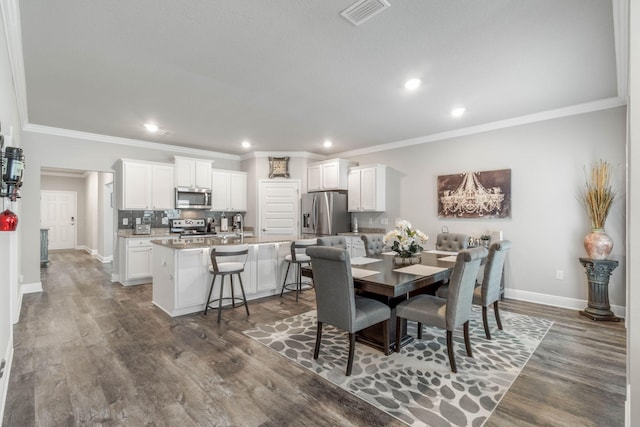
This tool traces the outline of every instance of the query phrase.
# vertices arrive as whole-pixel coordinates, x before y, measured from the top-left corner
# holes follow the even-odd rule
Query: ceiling
[[[251,151],[305,151],[327,155],[406,140],[597,101],[618,97],[612,1],[600,0],[389,0],[390,7],[356,27],[338,14],[356,0],[297,1],[293,0],[135,0],[86,1],[76,0],[20,0],[20,10],[28,115],[28,122],[32,124],[239,155],[247,152],[239,144],[246,139],[252,143]],[[150,120],[168,132],[163,136],[149,134],[142,125]],[[420,78],[424,84],[413,93],[406,90],[403,83],[409,78]],[[466,115],[454,119],[450,114],[453,107],[465,106]],[[326,138],[334,143],[329,150],[322,146]]]

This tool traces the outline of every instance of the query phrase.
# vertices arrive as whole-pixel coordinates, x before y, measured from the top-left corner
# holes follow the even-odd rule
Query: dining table
[[[374,256],[350,258],[352,269],[353,282],[356,294],[383,302],[391,308],[391,324],[389,328],[387,339],[390,350],[395,350],[396,321],[395,308],[399,303],[416,294],[421,293],[434,294],[440,285],[447,282],[454,266],[457,253],[453,252],[432,250],[422,252],[418,262],[410,265],[401,265],[397,263],[395,253],[389,252]],[[356,336],[357,341],[383,351],[384,347],[384,337],[382,324],[378,324],[360,331]],[[406,320],[402,320],[400,332],[402,336],[400,342],[401,347],[411,342],[413,338],[407,334],[407,327]],[[302,266],[302,275],[313,278],[313,270],[312,265]]]

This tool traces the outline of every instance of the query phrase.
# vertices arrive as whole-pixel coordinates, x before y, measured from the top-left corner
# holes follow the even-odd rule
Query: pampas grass
[[[582,195],[582,199],[586,207],[591,223],[592,229],[603,229],[608,215],[616,194],[610,183],[611,173],[611,168],[608,162],[601,160],[591,167],[590,176],[586,176],[586,187]]]

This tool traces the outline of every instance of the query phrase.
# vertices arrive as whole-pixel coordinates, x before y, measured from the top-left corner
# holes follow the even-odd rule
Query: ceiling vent
[[[383,10],[389,7],[391,5],[385,0],[360,0],[341,12],[340,15],[353,24],[353,25],[358,26]]]

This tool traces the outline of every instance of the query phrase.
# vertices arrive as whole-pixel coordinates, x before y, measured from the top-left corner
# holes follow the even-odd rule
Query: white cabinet
[[[355,163],[342,159],[334,159],[308,165],[307,170],[307,192],[336,190],[347,190],[348,186],[348,168]]]
[[[279,267],[278,258],[279,246],[276,242],[271,244],[263,244],[255,245],[255,292],[259,292],[277,289],[278,287]],[[289,245],[283,244],[285,246]]]
[[[204,160],[175,156],[175,167],[176,171],[175,176],[175,187],[204,188],[211,189],[211,173],[212,161],[208,160]]]
[[[120,200],[119,208],[131,210],[165,210],[174,208],[174,165],[157,163],[133,161],[123,159],[118,170],[122,176],[118,179],[119,184]]]
[[[180,286],[177,289],[176,296],[176,309],[196,306],[203,310],[208,293],[211,279],[211,275],[208,271],[209,259],[209,252],[207,248],[176,251],[176,265],[177,267],[175,276],[179,281]]]
[[[353,212],[378,211],[385,211],[386,207],[386,166],[380,165],[374,165],[372,166],[353,167],[349,169],[348,184],[348,211]]]
[[[246,172],[222,170],[212,170],[212,210],[217,211],[239,211],[246,212],[247,208],[247,176]]]
[[[364,242],[362,241],[361,236],[343,236],[346,240],[347,250],[349,253],[351,258],[362,257],[366,256],[366,252],[364,246]]]
[[[141,284],[150,282],[152,276],[153,256],[153,246],[151,243],[151,238],[120,238],[120,247],[123,248],[124,260],[121,259],[120,266],[125,270],[121,270],[120,274],[123,279],[121,283],[126,286]]]

